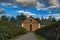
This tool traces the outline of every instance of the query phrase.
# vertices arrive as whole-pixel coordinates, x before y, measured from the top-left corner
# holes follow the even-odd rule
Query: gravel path
[[[37,40],[36,36],[34,35],[35,34],[30,32],[16,39],[17,40]]]

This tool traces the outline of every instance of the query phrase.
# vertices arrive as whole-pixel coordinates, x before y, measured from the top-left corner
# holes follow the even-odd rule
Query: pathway
[[[26,34],[16,39],[17,40],[37,40],[37,39],[34,33],[29,32],[29,33]]]

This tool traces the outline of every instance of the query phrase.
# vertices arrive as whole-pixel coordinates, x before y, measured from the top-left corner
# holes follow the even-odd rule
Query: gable
[[[27,23],[29,22],[36,23],[40,23],[37,21],[32,17],[28,17],[26,20],[25,19],[23,23]]]

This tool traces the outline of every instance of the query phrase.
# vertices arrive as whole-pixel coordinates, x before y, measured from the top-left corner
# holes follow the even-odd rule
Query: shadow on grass
[[[40,40],[45,40],[47,39],[37,34],[36,35],[37,39]]]

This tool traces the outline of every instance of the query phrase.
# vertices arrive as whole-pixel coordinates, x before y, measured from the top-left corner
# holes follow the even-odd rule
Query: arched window
[[[32,21],[32,19],[29,20]]]

